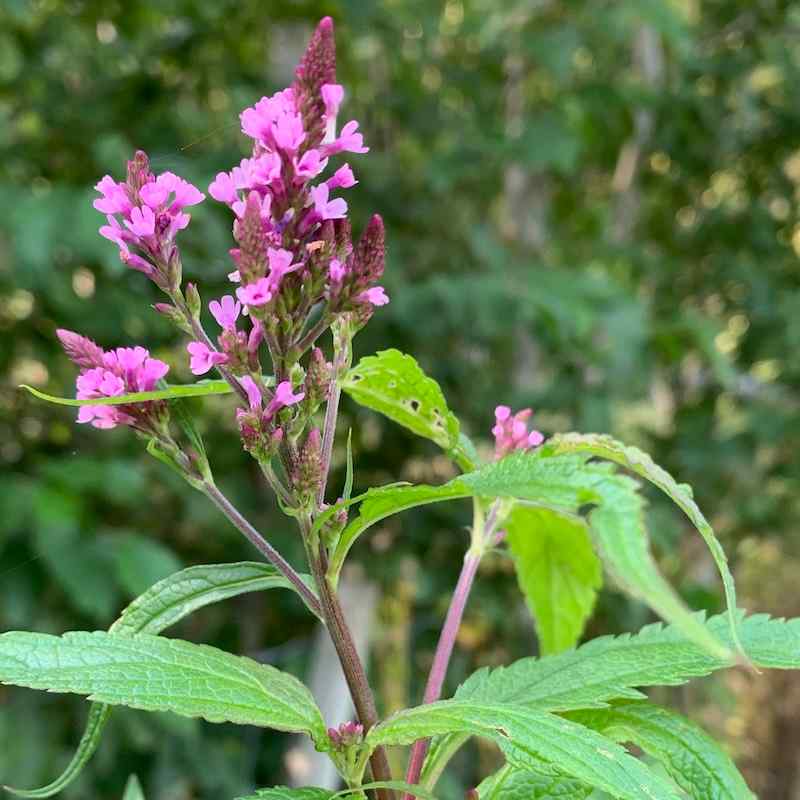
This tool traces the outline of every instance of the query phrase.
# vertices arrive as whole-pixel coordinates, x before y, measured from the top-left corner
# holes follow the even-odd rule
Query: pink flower
[[[326,183],[323,183],[318,186],[312,188],[310,192],[314,205],[314,209],[316,213],[321,220],[334,219],[340,219],[345,217],[347,213],[347,202],[339,197],[329,202],[329,197],[330,189]]]
[[[337,284],[341,283],[347,273],[347,268],[340,260],[333,258],[329,265],[329,274],[331,282]]]
[[[337,84],[323,84],[320,90],[325,108],[325,113],[327,117],[335,117],[337,115],[344,96],[344,86]]]
[[[153,211],[149,206],[145,206],[132,208],[130,214],[130,218],[125,220],[125,225],[136,235],[142,237],[152,236],[155,231],[155,215]]]
[[[104,196],[93,201],[94,208],[103,213],[108,214],[127,214],[130,210],[132,205],[126,191],[126,187],[124,183],[118,183],[110,176],[106,174],[94,188]]]
[[[344,164],[325,182],[331,190],[338,188],[349,188],[353,186],[358,182],[355,178],[352,170],[349,164]]]
[[[273,297],[271,289],[272,285],[270,279],[263,277],[255,282],[236,289],[236,296],[243,305],[255,307],[262,306],[268,303]]]
[[[256,382],[249,376],[244,376],[239,380],[246,392],[251,411],[259,413],[262,408],[263,399],[261,390]]]
[[[268,248],[267,254],[270,270],[270,274],[269,278],[274,288],[273,291],[277,291],[278,286],[283,276],[302,267],[302,262],[292,264],[293,255],[290,251],[280,248]]]
[[[365,147],[363,143],[363,135],[357,132],[359,124],[356,120],[350,120],[343,128],[338,138],[329,143],[324,145],[322,149],[325,155],[333,155],[333,154],[346,151],[360,154],[369,152],[369,148]]]
[[[304,183],[318,176],[325,168],[328,162],[328,158],[322,158],[319,150],[311,149],[304,153],[300,159],[295,165],[295,171],[296,177]]]
[[[365,291],[358,295],[357,299],[362,301],[371,303],[374,306],[382,306],[388,304],[390,300],[383,287],[379,286],[375,286]]]
[[[215,300],[211,301],[208,306],[211,313],[221,328],[226,329],[235,329],[237,320],[241,311],[241,303],[237,302],[231,295],[222,296],[219,301]]]
[[[197,341],[193,341],[187,344],[187,350],[191,356],[190,361],[190,368],[192,373],[196,375],[203,375],[216,366],[227,363],[228,357],[223,353],[212,350],[204,343]]]
[[[303,400],[305,396],[305,392],[293,393],[290,381],[283,381],[276,387],[274,395],[267,409],[267,416],[271,418],[276,413],[283,408],[293,405]]]
[[[539,446],[544,441],[544,437],[539,431],[533,430],[529,432],[527,426],[527,422],[533,413],[531,409],[524,409],[512,415],[511,410],[508,406],[500,405],[495,409],[495,417],[496,423],[492,430],[495,440],[495,448],[496,458],[501,458],[516,449],[529,449]]]
[[[209,193],[215,200],[230,205],[239,199],[236,186],[233,179],[229,173],[221,172],[216,175],[215,180],[210,184],[208,189]]]

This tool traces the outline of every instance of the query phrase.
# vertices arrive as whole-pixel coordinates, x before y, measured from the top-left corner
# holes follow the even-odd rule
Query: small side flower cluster
[[[201,203],[205,196],[194,186],[171,172],[166,172],[156,176],[150,170],[149,159],[144,152],[138,151],[129,163],[126,182],[117,182],[108,174],[94,187],[103,195],[92,203],[96,209],[106,214],[108,224],[100,228],[100,234],[118,245],[120,258],[125,264],[144,273],[165,291],[176,290],[181,282],[181,264],[178,250],[174,243],[177,232],[189,225],[190,217],[183,209]]]
[[[165,362],[150,357],[149,351],[142,347],[122,347],[106,352],[91,340],[71,331],[59,329],[57,334],[67,355],[80,369],[76,384],[78,399],[95,399],[118,396],[130,393],[152,391],[170,369]],[[148,434],[156,434],[165,425],[167,411],[165,402],[153,402],[124,405],[87,405],[80,408],[77,422],[90,423],[96,428],[107,429],[126,424]]]
[[[543,443],[544,437],[542,433],[536,430],[528,431],[528,421],[534,412],[529,407],[513,414],[508,406],[500,405],[495,408],[495,419],[496,423],[492,430],[495,440],[495,456],[498,460],[514,450],[535,448]]]
[[[328,728],[327,733],[332,745],[337,749],[341,749],[362,743],[364,730],[362,725],[353,721],[339,724],[338,728]]]
[[[249,405],[248,409],[237,409],[237,420],[245,449],[260,461],[269,461],[285,435],[284,429],[278,425],[277,415],[282,410],[299,403],[306,397],[304,392],[294,393],[290,380],[279,383],[265,407],[264,401],[267,394],[264,388],[250,376],[243,376],[241,382],[246,391]]]

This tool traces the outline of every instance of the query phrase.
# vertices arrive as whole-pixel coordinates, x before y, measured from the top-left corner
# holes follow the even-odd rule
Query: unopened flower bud
[[[313,414],[324,401],[328,394],[332,373],[332,365],[327,362],[321,350],[316,347],[312,349],[304,385],[309,414]]]
[[[338,728],[328,728],[327,732],[330,740],[336,749],[341,749],[359,744],[363,741],[364,730],[362,725],[353,721],[339,724]]]
[[[355,269],[360,278],[369,284],[377,280],[383,275],[385,258],[385,231],[381,215],[374,214],[371,219],[358,242],[354,252],[354,261]]]
[[[184,332],[190,335],[194,335],[191,326],[185,318],[184,314],[178,309],[171,304],[167,303],[155,303],[152,307],[158,313],[163,316]]]
[[[145,151],[137,150],[133,159],[127,162],[127,182],[129,189],[134,195],[134,199],[138,199],[138,193],[142,186],[151,181],[153,177],[150,168],[149,159]]]
[[[261,213],[261,200],[257,191],[251,191],[247,197],[243,217],[236,222],[235,229],[236,239],[240,246],[238,261],[239,271],[243,285],[254,283],[267,274],[267,257],[266,244]]]
[[[78,366],[87,369],[104,366],[104,352],[94,341],[77,333],[64,329],[57,329],[56,333],[68,358]]]
[[[189,312],[194,319],[198,319],[199,317],[202,305],[198,289],[194,283],[189,283],[186,287],[185,296],[187,305]]]
[[[301,451],[292,476],[294,487],[299,494],[308,498],[314,496],[319,486],[322,476],[322,441],[320,432],[318,428],[313,428],[309,433]]]

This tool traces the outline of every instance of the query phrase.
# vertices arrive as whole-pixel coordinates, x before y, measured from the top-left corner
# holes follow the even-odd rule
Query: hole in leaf
[[[419,411],[420,406],[420,402],[416,399],[412,399],[409,404],[414,412],[415,412]]]

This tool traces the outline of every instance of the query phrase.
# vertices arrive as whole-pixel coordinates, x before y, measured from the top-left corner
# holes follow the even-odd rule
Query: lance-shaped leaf
[[[541,658],[523,658],[506,667],[483,668],[472,674],[456,691],[455,699],[467,702],[498,702],[556,712],[605,707],[614,699],[645,699],[639,688],[651,686],[679,685],[735,664],[735,656],[719,657],[698,646],[676,626],[665,626],[659,623],[644,628],[636,635],[608,636],[595,639],[574,650]],[[743,643],[754,663],[759,667],[781,669],[800,669],[800,618],[787,621],[762,614],[740,618],[739,627]],[[425,765],[424,775],[438,777],[447,762],[465,741],[465,737],[449,736],[434,742]],[[718,615],[704,623],[712,635],[730,644],[730,631],[727,615]]]
[[[19,385],[39,399],[56,404],[77,407],[83,406],[132,404],[152,401],[204,396],[230,394],[233,390],[225,380],[207,380],[188,385],[174,385],[146,392],[138,392],[93,399],[80,399],[60,397],[48,394],[25,384]]]
[[[295,589],[272,565],[255,562],[241,562],[228,564],[200,565],[187,568],[155,584],[131,603],[111,627],[110,632],[125,634],[150,633],[156,635],[202,607],[249,592],[278,588]],[[31,791],[4,786],[7,791],[25,798],[47,798],[59,793],[75,780],[98,747],[104,727],[110,716],[111,707],[100,703],[92,703],[84,733],[72,759],[60,776],[46,786]],[[310,577],[305,578],[311,586]]]
[[[342,383],[342,389],[357,403],[380,413],[418,435],[430,439],[446,451],[460,453],[465,460],[469,461],[467,451],[459,443],[460,428],[458,420],[449,409],[439,385],[424,373],[414,358],[395,349],[390,349],[364,358],[348,372]]]
[[[582,453],[594,455],[614,462],[632,471],[657,486],[681,508],[703,538],[711,553],[723,582],[730,618],[733,644],[742,651],[735,623],[736,597],[734,581],[729,569],[725,554],[711,527],[693,498],[691,488],[685,484],[678,484],[670,474],[660,467],[644,452],[634,447],[627,446],[606,435],[565,434],[556,437],[548,443],[556,453]]]
[[[571,778],[527,770],[519,770],[507,764],[493,775],[483,781],[477,788],[480,800],[585,800],[593,793],[594,789]]]
[[[553,511],[549,509],[517,506],[505,523],[509,547],[513,555],[519,583],[535,621],[542,651],[546,654],[563,651],[576,643],[594,606],[598,589],[602,583],[602,567],[594,551],[587,526],[582,519]]]
[[[606,709],[587,710],[568,713],[567,718],[592,729],[620,743],[634,743],[646,753],[661,762],[670,776],[694,800],[750,800],[754,797],[732,760],[710,736],[692,722],[672,712],[645,702],[625,702]]]
[[[315,787],[305,787],[293,788],[280,786],[258,789],[254,794],[249,795],[237,798],[237,800],[330,800],[334,797],[336,793],[326,789]]]
[[[73,632],[58,636],[25,632],[11,632],[0,635],[0,682],[55,692],[81,694],[108,705],[122,705],[146,711],[167,711],[190,717],[201,717],[210,722],[231,722],[305,733],[320,741],[324,740],[325,730],[321,715],[308,689],[293,676],[272,667],[207,646],[145,634],[130,635],[101,632]]]
[[[406,744],[434,735],[458,733],[480,736],[494,741],[504,753],[509,764],[520,769],[549,767],[558,774],[574,778],[588,785],[602,789],[620,800],[678,800],[678,794],[665,780],[656,775],[619,745],[589,729],[552,714],[500,704],[485,704],[444,701],[400,712],[372,729],[365,740],[369,746]]]
[[[636,482],[626,476],[614,474],[615,465],[587,462],[592,453],[554,455],[555,446],[548,444],[534,451],[518,451],[497,462],[460,477],[477,495],[514,498],[557,510],[575,512],[587,505],[594,505],[590,520],[603,560],[624,588],[647,604],[666,621],[679,625],[700,644],[719,655],[725,655],[725,647],[697,622],[689,609],[661,574],[650,552],[643,511],[643,502],[638,494]]]
[[[332,551],[329,573],[334,578],[338,575],[350,549],[361,534],[374,524],[399,512],[420,506],[449,500],[470,497],[473,492],[457,479],[441,486],[417,485],[391,485],[370,490],[356,500],[361,500],[358,515],[351,520],[341,534]]]
[[[131,774],[126,784],[122,800],[145,800],[145,796],[137,776],[133,774]]]

